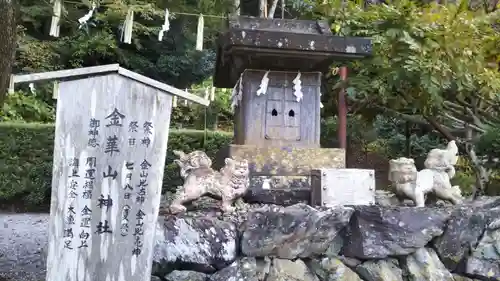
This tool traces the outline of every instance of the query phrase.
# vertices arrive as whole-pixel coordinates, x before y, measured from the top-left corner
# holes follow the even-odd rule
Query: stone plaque
[[[317,169],[311,171],[311,204],[321,206],[356,205],[368,205],[375,204],[375,174],[374,170],[358,169]]]
[[[150,281],[154,237],[159,207],[170,120],[172,96],[155,88],[117,74],[110,74],[82,79],[62,82],[57,106],[51,208],[47,273],[47,281]]]

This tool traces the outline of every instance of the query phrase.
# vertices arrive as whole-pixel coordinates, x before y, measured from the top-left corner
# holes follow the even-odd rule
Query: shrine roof
[[[372,51],[371,38],[334,36],[327,21],[255,18],[251,17],[233,17],[228,20],[228,30],[219,36],[216,68],[214,78],[214,86],[222,88],[232,88],[242,72],[248,68],[265,70],[288,71],[327,71],[330,65],[335,61],[359,59],[370,55]]]

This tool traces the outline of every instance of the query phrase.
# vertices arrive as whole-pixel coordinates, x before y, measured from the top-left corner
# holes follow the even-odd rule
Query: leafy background
[[[423,157],[432,148],[444,145],[450,137],[458,140],[461,147],[461,156],[456,182],[461,185],[465,193],[470,193],[476,182],[477,163],[473,163],[470,156],[471,147],[481,158],[480,165],[490,173],[486,191],[492,195],[500,192],[499,182],[500,120],[498,113],[500,108],[500,15],[498,1],[464,1],[443,4],[401,0],[383,4],[373,1],[294,0],[287,2],[285,12],[286,18],[320,19],[329,21],[333,33],[344,36],[368,36],[373,38],[373,55],[367,59],[347,63],[350,78],[343,82],[337,74],[340,63],[332,65],[332,72],[325,75],[322,88],[322,146],[337,147],[336,97],[341,88],[346,88],[349,112],[348,137],[348,164],[352,167],[377,168],[378,186],[385,188],[387,184],[387,159],[403,156],[416,158],[420,169]],[[202,96],[211,85],[216,53],[215,42],[218,32],[226,28],[226,19],[216,17],[205,17],[204,43],[205,51],[195,51],[197,17],[178,13],[206,14],[225,16],[233,10],[231,0],[170,1],[152,0],[101,0],[95,17],[80,29],[77,20],[87,12],[91,3],[86,0],[65,1],[60,36],[55,38],[49,36],[52,7],[49,1],[19,0],[20,8],[15,73],[28,73],[116,63],[136,72]],[[55,102],[52,98],[53,84],[36,82],[34,94],[25,85],[20,85],[17,92],[8,96],[0,114],[0,120],[5,122],[50,124],[54,122]],[[208,108],[192,105],[184,106],[181,100],[172,113],[171,127],[179,129],[216,130],[230,132],[233,128],[230,104],[230,89],[217,89],[215,99]],[[13,129],[3,133],[0,141],[9,157],[24,159],[33,138],[42,138],[42,132],[24,133],[27,129],[21,125],[21,136]],[[3,169],[2,177],[20,181],[2,188],[0,198],[19,186],[41,188],[36,179],[19,177],[19,166]],[[128,7],[134,7],[135,15],[133,39],[131,45],[120,42],[121,29]],[[163,20],[165,7],[171,12],[170,29],[161,43],[157,38]],[[241,1],[241,14],[258,16],[258,0]],[[51,156],[45,156],[36,161],[48,161]],[[32,167],[43,164],[36,162]],[[281,15],[279,8],[275,15]],[[51,143],[41,142],[50,147]],[[186,150],[198,147],[194,145]]]

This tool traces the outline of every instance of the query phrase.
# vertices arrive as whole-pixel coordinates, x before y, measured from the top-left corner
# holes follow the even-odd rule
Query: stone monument
[[[208,101],[170,86],[122,68],[115,64],[102,66],[33,74],[14,77],[17,82],[49,80],[63,80],[59,87],[55,132],[51,205],[48,235],[47,281],[77,281],[112,280],[149,281],[151,277],[152,259],[166,154],[173,95],[208,106]]]
[[[429,152],[424,164],[426,168],[420,171],[417,170],[413,159],[403,157],[396,159],[390,160],[389,180],[395,185],[395,193],[400,199],[405,198],[411,199],[417,207],[424,207],[426,194],[430,193],[434,193],[438,198],[449,201],[454,204],[459,204],[463,200],[459,186],[452,186],[450,181],[455,174],[455,170],[454,166],[457,162],[458,158],[458,149],[454,141],[450,141],[445,149],[434,149]]]
[[[229,29],[219,37],[216,68],[214,78],[214,86],[221,88],[233,88],[232,100],[234,109],[234,142],[227,148],[221,151],[218,159],[229,157],[235,159],[247,159],[249,163],[250,175],[249,191],[245,197],[247,202],[270,203],[284,205],[310,201],[311,186],[310,177],[311,170],[315,168],[345,168],[345,151],[341,149],[332,149],[320,148],[320,93],[322,73],[328,71],[331,64],[336,60],[350,60],[367,56],[371,53],[371,40],[364,38],[351,38],[332,35],[329,25],[326,21],[316,21],[238,17],[231,17],[229,21]]]

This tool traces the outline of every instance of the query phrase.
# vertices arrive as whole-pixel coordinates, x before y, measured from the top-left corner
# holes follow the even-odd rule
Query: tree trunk
[[[16,47],[17,38],[16,33],[17,26],[16,19],[16,12],[17,0],[0,0],[0,111],[2,110],[6,95],[10,84],[10,80]]]
[[[489,179],[491,172],[486,169],[483,164],[477,156],[474,149],[474,145],[472,141],[474,137],[472,128],[466,124],[466,133],[467,139],[466,150],[469,157],[472,163],[473,168],[475,172],[476,178],[476,184],[473,190],[473,195],[472,193],[473,200],[480,196],[485,195],[486,186],[489,181]]]

